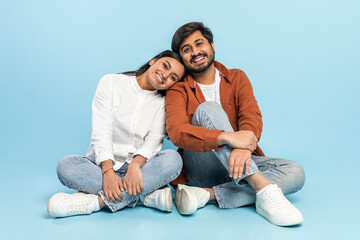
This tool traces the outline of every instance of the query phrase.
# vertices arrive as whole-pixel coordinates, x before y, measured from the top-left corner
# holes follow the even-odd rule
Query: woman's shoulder
[[[128,74],[123,74],[119,73],[121,74],[107,74],[103,76],[100,80],[100,84],[103,85],[107,85],[116,86],[120,84],[121,85],[126,85],[126,83],[128,83],[136,76],[126,75]]]
[[[131,75],[119,73],[114,73],[116,74],[107,74],[102,77],[102,79],[113,80],[126,80],[135,78],[136,77]]]

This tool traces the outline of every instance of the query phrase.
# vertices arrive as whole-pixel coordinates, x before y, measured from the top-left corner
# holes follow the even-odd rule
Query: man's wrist
[[[218,146],[221,146],[227,144],[228,132],[221,132],[219,135],[217,140]]]

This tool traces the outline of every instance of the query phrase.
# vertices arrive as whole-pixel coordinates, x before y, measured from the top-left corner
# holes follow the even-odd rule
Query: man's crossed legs
[[[229,171],[228,160],[233,148],[228,145],[224,145],[223,148],[216,152],[208,152],[200,153],[183,150],[183,159],[186,170],[190,180],[188,186],[182,185],[178,186],[175,199],[179,212],[186,215],[193,214],[197,208],[203,207],[209,200],[216,200],[220,208],[235,208],[255,203],[257,212],[274,224],[282,226],[286,226],[298,224],[302,222],[303,218],[299,210],[294,207],[282,194],[290,194],[296,192],[301,189],[304,184],[305,178],[304,170],[298,163],[284,159],[265,157],[251,156],[250,166],[248,174],[245,174],[245,167],[242,175],[235,179],[229,177]],[[220,105],[215,102],[205,102],[198,107],[193,116],[192,125],[204,127],[210,129],[219,129],[229,132],[233,132],[228,117]]]

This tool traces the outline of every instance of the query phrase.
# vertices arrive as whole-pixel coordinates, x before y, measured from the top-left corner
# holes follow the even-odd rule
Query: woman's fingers
[[[121,179],[119,179],[118,184],[120,191],[124,191],[124,187],[122,186],[125,184],[123,184]]]
[[[136,187],[136,190],[137,194],[141,194],[141,189],[139,183]]]

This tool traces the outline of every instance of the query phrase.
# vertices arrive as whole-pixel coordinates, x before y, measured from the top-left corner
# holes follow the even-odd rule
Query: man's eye
[[[202,42],[200,42],[196,44],[198,45],[196,46],[201,46],[202,44]]]
[[[189,48],[187,48],[183,50],[185,54],[186,53],[189,52]]]

